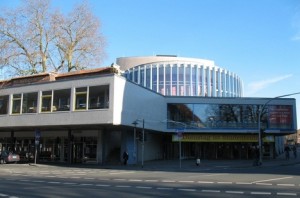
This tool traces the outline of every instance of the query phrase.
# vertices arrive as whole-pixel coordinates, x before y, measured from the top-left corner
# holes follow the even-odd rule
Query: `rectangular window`
[[[147,65],[146,70],[146,80],[145,78],[146,82],[146,86],[149,90],[151,86],[151,81],[150,76],[151,78],[151,72],[150,74],[151,70],[151,69],[149,65]]]
[[[87,106],[87,87],[83,87],[79,88],[76,88],[76,92],[75,105],[75,110],[86,110]]]
[[[9,96],[7,95],[5,96],[0,96],[0,113],[1,115],[9,113],[8,112],[8,104]]]
[[[153,65],[152,70],[152,90],[156,91],[157,93],[157,69],[156,65]]]
[[[89,87],[89,109],[102,109],[109,108],[109,86],[107,85],[104,85],[100,86],[95,86]]]
[[[20,114],[21,112],[21,99],[22,95],[20,94],[15,94],[13,95],[12,104],[12,114]]]
[[[37,111],[37,103],[38,93],[36,92],[32,93],[24,93],[23,96],[22,113],[36,113]]]
[[[43,91],[42,94],[42,101],[41,108],[41,112],[51,112],[52,95],[52,91]]]
[[[71,89],[64,89],[62,90],[54,90],[53,108],[53,111],[70,111],[70,105]]]

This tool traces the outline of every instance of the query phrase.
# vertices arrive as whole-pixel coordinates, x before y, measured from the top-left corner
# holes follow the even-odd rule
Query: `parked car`
[[[18,154],[7,151],[2,151],[0,157],[0,162],[1,164],[6,163],[16,163],[20,161],[20,156]]]

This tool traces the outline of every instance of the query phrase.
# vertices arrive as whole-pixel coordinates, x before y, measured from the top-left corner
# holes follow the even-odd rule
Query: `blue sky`
[[[291,93],[300,92],[300,0],[294,0],[177,0],[88,0],[95,15],[100,18],[102,25],[102,32],[107,39],[108,44],[107,51],[108,57],[100,66],[110,65],[117,57],[128,56],[145,56],[159,54],[169,54],[187,57],[200,58],[212,60],[220,67],[228,69],[240,76],[244,83],[244,96],[255,97],[274,97]],[[77,1],[73,0],[53,0],[53,6],[58,7],[67,13]],[[19,0],[0,0],[0,7],[7,6],[15,7]],[[300,95],[294,95],[297,100],[298,122],[298,128],[300,128]]]

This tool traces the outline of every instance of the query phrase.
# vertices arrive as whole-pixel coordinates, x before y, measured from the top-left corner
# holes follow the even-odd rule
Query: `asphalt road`
[[[230,198],[239,197],[300,197],[300,164],[284,166],[264,167],[232,168],[218,167],[204,168],[200,168],[196,171],[152,171],[129,169],[107,169],[92,167],[70,167],[43,165],[33,166],[26,164],[4,164],[0,166],[0,197],[48,197],[106,197],[110,198],[123,197],[207,197],[226,197]]]

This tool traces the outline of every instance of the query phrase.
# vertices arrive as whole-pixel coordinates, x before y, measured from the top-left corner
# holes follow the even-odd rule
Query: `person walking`
[[[285,156],[288,161],[289,159],[290,154],[289,153],[291,149],[290,149],[289,145],[286,145],[284,149],[285,153]]]
[[[127,151],[124,151],[123,156],[123,161],[124,165],[127,165],[127,160],[128,162],[129,155]]]

